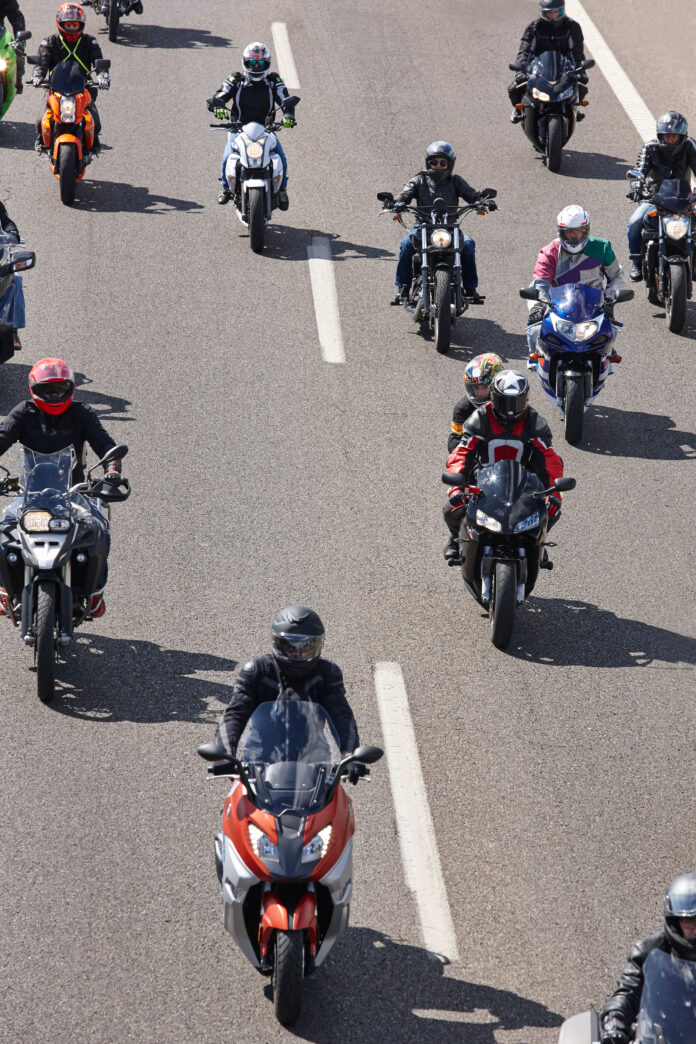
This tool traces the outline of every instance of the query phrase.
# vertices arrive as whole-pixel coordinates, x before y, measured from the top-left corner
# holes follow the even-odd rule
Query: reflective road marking
[[[345,357],[339,316],[333,263],[329,238],[322,236],[315,236],[307,248],[311,281],[319,339],[324,360],[329,363],[340,364],[345,363]]]
[[[286,23],[281,22],[274,22],[271,26],[276,62],[281,76],[289,92],[300,90],[300,84],[289,40]]]

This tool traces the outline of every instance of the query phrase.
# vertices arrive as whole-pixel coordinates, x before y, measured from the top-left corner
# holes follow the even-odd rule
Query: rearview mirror
[[[96,60],[94,64],[94,68],[97,73],[104,72],[109,70],[111,65],[111,60],[102,58]]]
[[[586,69],[593,68],[595,65],[595,59],[587,59],[582,61],[581,68]]]
[[[20,252],[13,255],[11,266],[11,270],[15,272],[27,270],[33,268],[35,265],[36,256],[34,252]]]
[[[631,300],[635,297],[635,293],[632,289],[626,288],[618,291],[616,295],[612,299],[613,303],[619,303]]]
[[[16,37],[17,41],[22,41],[30,39],[32,35],[31,31],[24,30],[18,33]]]
[[[494,199],[497,195],[497,190],[490,188],[484,188],[480,193],[480,197],[487,199]]]
[[[95,468],[115,460],[123,459],[128,454],[128,448],[126,444],[122,444],[114,447],[106,453],[95,466]]]
[[[373,764],[383,757],[384,751],[380,748],[376,746],[359,746],[353,753],[351,757],[357,761],[360,761],[366,764]]]
[[[553,484],[554,489],[560,492],[566,492],[572,490],[576,487],[576,479],[569,477],[563,477],[555,480]]]
[[[625,176],[628,179],[633,179],[642,180],[643,176],[640,171],[634,170],[629,170]]]
[[[39,55],[26,55],[26,61],[28,64],[35,65],[39,64]]]
[[[377,199],[382,202],[388,203],[390,204],[394,202],[394,195],[390,192],[377,192]]]
[[[527,300],[533,300],[538,301],[540,298],[540,291],[538,287],[526,287],[520,289],[519,294],[520,297]]]

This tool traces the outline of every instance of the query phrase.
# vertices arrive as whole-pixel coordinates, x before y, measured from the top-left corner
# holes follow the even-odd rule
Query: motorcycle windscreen
[[[659,188],[652,197],[654,203],[665,210],[674,213],[680,213],[691,208],[696,201],[696,197],[692,192],[690,182],[684,179],[666,179],[661,184]]]
[[[604,295],[602,289],[579,283],[581,284],[569,284],[549,289],[549,296],[558,315],[562,318],[577,323],[596,317],[601,309]]]
[[[47,495],[66,494],[70,488],[72,472],[76,462],[74,447],[71,445],[53,453],[43,454],[22,445],[21,450],[19,482],[27,497],[42,493]]]
[[[325,711],[316,704],[290,699],[279,699],[261,704],[252,715],[240,739],[238,755],[242,761],[254,766],[254,771],[261,785],[257,787],[257,797],[262,798],[266,792],[265,806],[276,815],[285,810],[307,810],[322,800],[332,776],[332,768],[340,759],[339,741],[334,726]]]
[[[75,96],[85,91],[85,79],[80,65],[75,61],[66,60],[57,64],[50,77],[51,91],[63,95]]]
[[[641,998],[635,1040],[635,1044],[692,1044],[696,1039],[696,963],[683,960],[659,950],[654,950],[649,953],[643,966],[644,982]]]
[[[476,484],[481,490],[481,495],[470,500],[468,512],[475,522],[477,512],[482,511],[491,518],[500,521],[502,532],[511,532],[518,523],[544,510],[542,502],[533,495],[544,488],[539,478],[515,460],[502,460],[478,470],[476,477]]]
[[[535,57],[528,67],[528,75],[530,79],[535,79],[553,87],[555,93],[560,92],[562,88],[561,79],[567,79],[573,70],[572,64],[567,57],[559,52],[547,51]]]

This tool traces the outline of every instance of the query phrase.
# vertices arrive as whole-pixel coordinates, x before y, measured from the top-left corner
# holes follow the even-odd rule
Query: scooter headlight
[[[497,520],[493,519],[480,509],[477,509],[476,514],[476,520],[477,524],[494,532],[500,532],[502,528],[501,523]]]
[[[537,527],[539,524],[539,513],[537,512],[520,521],[515,527],[513,532],[516,534]]]
[[[329,824],[317,833],[302,849],[302,862],[313,862],[324,857],[328,849],[332,832],[332,825]]]
[[[685,237],[689,230],[690,226],[690,219],[685,216],[675,216],[664,221],[664,229],[667,236],[672,239],[680,239]]]
[[[537,100],[545,102],[550,102],[550,97],[548,93],[540,91],[538,88],[534,87],[532,89],[532,97]]]
[[[278,862],[278,851],[277,847],[268,837],[268,836],[253,823],[248,823],[248,829],[251,846],[254,852],[260,859]]]
[[[553,326],[556,331],[568,340],[576,342],[580,342],[591,339],[596,335],[601,324],[596,321],[590,321],[582,322],[577,324],[561,319],[552,312],[551,317]]]
[[[71,123],[75,121],[76,111],[76,99],[73,97],[64,97],[66,96],[60,98],[60,118],[62,123]]]
[[[263,144],[259,142],[252,142],[247,145],[247,156],[251,159],[260,159],[263,155]]]
[[[21,519],[22,528],[27,532],[36,533],[44,533],[49,531],[50,525],[52,518],[50,512],[44,511],[29,511],[24,514]]]
[[[452,236],[446,229],[436,229],[431,236],[431,244],[437,248],[442,249],[449,247],[452,241]]]

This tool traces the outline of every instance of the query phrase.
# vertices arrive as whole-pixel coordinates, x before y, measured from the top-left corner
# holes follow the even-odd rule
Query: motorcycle
[[[141,0],[81,0],[83,6],[91,6],[97,15],[102,14],[106,20],[108,32],[108,38],[110,42],[116,42],[117,38],[120,19],[131,13],[142,14],[143,8]]]
[[[696,247],[694,241],[694,218],[696,214],[696,196],[687,180],[681,179],[666,179],[657,187],[647,182],[639,171],[631,170],[626,174],[631,181],[631,198],[640,197],[654,204],[643,219],[641,259],[644,279],[650,303],[664,305],[669,330],[678,333],[683,329],[686,318],[687,299],[692,297],[693,279],[696,274]]]
[[[18,77],[21,83],[22,63],[24,56],[24,42],[31,38],[32,34],[28,31],[20,31],[13,40],[9,30],[0,27],[0,119],[5,116],[17,93]]]
[[[406,210],[415,215],[420,234],[420,243],[414,256],[412,284],[403,304],[414,320],[434,336],[436,352],[446,355],[450,348],[452,326],[467,310],[474,299],[464,296],[461,275],[461,256],[462,234],[459,223],[465,214],[475,212],[483,216],[496,207],[490,205],[497,194],[495,189],[484,189],[476,203],[457,208],[447,207],[441,198],[435,198],[432,209],[396,202],[391,192],[377,192],[377,199],[383,203],[381,214],[394,213],[393,219],[408,229],[401,215]],[[475,303],[483,303],[483,297]]]
[[[3,605],[12,624],[19,629],[24,643],[34,649],[38,697],[44,703],[50,703],[55,694],[55,660],[60,651],[71,642],[76,627],[88,620],[92,593],[97,589],[105,570],[108,546],[105,531],[110,529],[109,503],[128,499],[131,484],[125,479],[118,484],[90,478],[94,469],[126,456],[127,446],[113,447],[88,473],[85,481],[71,487],[71,474],[76,461],[73,446],[45,455],[22,446],[20,477],[12,477],[6,468],[0,467],[5,476],[0,482],[0,496],[13,495],[15,500],[0,518],[0,585],[4,590]],[[86,497],[91,499],[102,523],[97,520]]]
[[[222,891],[224,925],[250,963],[271,980],[276,1018],[285,1026],[294,1023],[301,1014],[303,979],[321,965],[348,923],[352,884],[352,840],[354,821],[352,802],[340,784],[349,765],[356,762],[365,766],[379,760],[384,752],[376,746],[362,746],[341,760],[338,739],[328,715],[318,704],[289,700],[262,703],[253,713],[240,740],[240,756],[221,759],[203,746],[198,753],[215,763],[208,768],[209,777],[230,779],[234,782],[223,806],[222,831],[215,836],[215,863]]]
[[[13,235],[0,232],[0,364],[11,359],[15,351],[14,344],[15,320],[17,316],[17,294],[22,295],[22,284],[18,272],[34,268],[36,256],[34,252],[20,250]]]
[[[621,356],[614,353],[615,328],[623,325],[608,318],[603,307],[604,294],[601,289],[578,283],[549,288],[548,295],[549,310],[541,323],[537,348],[528,356],[536,365],[536,370],[541,386],[564,418],[566,441],[572,445],[578,444],[582,437],[585,411],[600,393],[614,365],[621,362]],[[520,290],[520,297],[529,300],[540,300],[547,295],[537,287],[527,287]],[[622,289],[612,299],[612,304],[631,300],[635,293],[629,289]]]
[[[643,967],[644,980],[635,1032],[633,1039],[634,1044],[692,1044],[696,1037],[696,1019],[693,1000],[696,993],[696,965],[660,950],[652,950],[648,954]],[[561,1027],[558,1044],[599,1044],[602,1038],[599,1013],[592,1010],[574,1016],[564,1021]]]
[[[225,177],[233,198],[237,216],[241,223],[249,228],[251,250],[258,254],[262,253],[265,245],[265,228],[278,204],[277,195],[281,185],[283,172],[281,159],[276,150],[277,143],[276,132],[284,126],[282,121],[274,122],[271,116],[264,126],[255,122],[244,124],[234,121],[223,123],[210,124],[210,128],[228,130],[232,151],[226,163]],[[294,106],[299,103],[300,97],[292,96],[286,100]]]
[[[32,85],[48,90],[47,107],[41,122],[42,143],[48,152],[52,172],[60,184],[60,195],[62,203],[69,206],[74,202],[76,186],[83,178],[88,164],[92,162],[95,130],[94,119],[88,108],[98,88],[106,90],[109,85],[85,80],[82,69],[77,62],[66,60],[55,67],[48,80]],[[95,63],[95,72],[99,75],[106,74],[111,64],[110,59],[98,59]],[[39,56],[29,55],[27,61],[31,64],[38,64]]]
[[[446,485],[462,488],[466,502],[466,511],[460,524],[459,541],[462,561],[461,568],[464,584],[477,603],[489,612],[492,643],[498,648],[506,648],[512,637],[516,607],[532,594],[540,569],[553,569],[545,547],[556,546],[546,542],[549,519],[545,500],[547,496],[574,489],[577,481],[570,477],[557,478],[550,489],[544,489],[541,480],[517,461],[506,459],[478,469],[476,486],[467,486],[461,474],[444,472],[441,479]]]
[[[569,58],[557,52],[547,51],[533,58],[526,68],[526,91],[523,101],[516,106],[523,114],[522,126],[525,134],[537,152],[544,156],[544,163],[551,172],[559,172],[562,161],[562,150],[573,134],[577,120],[576,109],[577,105],[587,106],[587,101],[579,102],[578,76],[582,71],[594,67],[595,61],[591,59],[584,60],[575,68]],[[509,69],[520,72],[517,63],[510,63]]]

